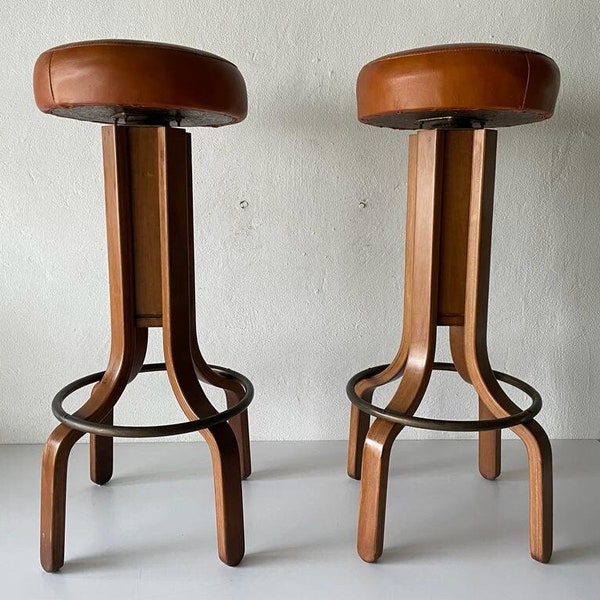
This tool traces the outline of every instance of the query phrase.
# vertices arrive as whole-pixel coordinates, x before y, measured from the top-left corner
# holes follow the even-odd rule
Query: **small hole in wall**
[[[367,201],[365,200],[361,200],[358,204],[359,208],[362,209],[366,208],[367,206]]]
[[[239,204],[239,206],[243,209],[247,208],[249,204],[248,203],[246,200],[242,200]]]

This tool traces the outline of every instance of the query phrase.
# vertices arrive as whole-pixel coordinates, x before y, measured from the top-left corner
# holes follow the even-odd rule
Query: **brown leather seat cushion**
[[[76,119],[111,123],[116,113],[150,117],[158,123],[169,119],[178,120],[185,126],[220,126],[242,121],[247,114],[247,95],[243,78],[235,65],[215,55],[189,48],[166,44],[125,40],[101,40],[69,44],[50,49],[39,56],[34,69],[34,88],[36,104],[44,112]]]
[[[560,74],[557,65],[545,55],[524,48],[487,44],[457,44],[416,49],[385,56],[365,65],[358,76],[357,87],[358,119],[365,123],[377,126],[404,129],[418,129],[426,126],[420,120],[449,116],[483,121],[486,127],[512,126],[546,119],[552,116],[560,82]]]

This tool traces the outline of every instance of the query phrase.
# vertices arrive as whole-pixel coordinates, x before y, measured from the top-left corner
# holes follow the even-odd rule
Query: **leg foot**
[[[71,450],[76,441],[82,437],[83,433],[69,428],[61,424],[53,432],[48,439],[44,448],[42,462],[41,497],[41,520],[40,559],[43,569],[49,572],[56,572],[64,565],[66,494],[68,458]]]
[[[501,430],[493,430],[491,431],[483,431],[479,432],[479,470],[481,475],[488,480],[494,480],[500,475],[501,469]],[[492,419],[493,415],[487,408],[480,398],[479,403],[479,420],[485,420]]]
[[[526,446],[529,464],[529,509],[530,531],[530,552],[532,558],[542,563],[548,563],[552,553],[553,541],[553,492],[552,469],[552,452],[550,442],[546,433],[536,420],[514,428],[514,432],[519,436]]]
[[[221,561],[230,566],[237,566],[242,559],[245,551],[243,508],[239,452],[238,443],[232,429],[226,422],[217,426],[201,432],[208,444],[211,452],[215,492],[216,520],[218,553]]]
[[[361,411],[356,406],[352,405],[351,409],[347,461],[347,472],[350,477],[357,480],[361,480],[361,476],[363,453],[363,449],[370,425],[370,415]],[[373,390],[363,393],[362,398],[368,402],[372,402]]]
[[[390,455],[393,443],[402,427],[380,419],[376,419],[370,429],[365,442],[363,452],[361,489],[359,511],[357,550],[361,558],[367,562],[375,562],[381,556],[383,549],[386,503]]]
[[[237,441],[240,458],[240,464],[241,478],[245,479],[249,477],[251,473],[251,457],[249,431],[248,416],[247,410],[232,418],[229,422]],[[232,407],[240,401],[242,397],[237,392],[230,390],[225,390],[228,407]]]
[[[113,438],[94,435],[90,435],[90,477],[91,481],[99,485],[104,485],[111,479],[113,472]],[[113,411],[111,411],[107,417],[103,421],[103,423],[113,425]]]

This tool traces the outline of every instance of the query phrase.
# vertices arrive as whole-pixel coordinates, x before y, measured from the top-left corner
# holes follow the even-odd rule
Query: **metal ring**
[[[506,417],[484,420],[444,420],[409,416],[390,410],[375,406],[359,397],[355,391],[355,387],[358,382],[379,373],[390,365],[379,365],[365,370],[353,376],[347,384],[346,391],[350,401],[363,412],[384,420],[412,427],[433,430],[467,432],[494,430],[512,427],[532,420],[540,412],[542,405],[542,400],[540,394],[532,386],[510,375],[496,371],[492,371],[498,380],[517,388],[529,396],[532,400],[531,406],[527,409]],[[433,370],[456,371],[456,367],[451,363],[434,362]]]
[[[216,414],[196,420],[164,425],[150,426],[118,426],[99,423],[86,420],[66,412],[62,406],[66,398],[75,391],[101,380],[105,372],[98,372],[73,381],[59,391],[55,396],[52,402],[52,412],[59,421],[77,430],[93,434],[110,437],[144,438],[169,436],[193,432],[220,424],[243,412],[249,405],[253,399],[254,389],[250,380],[238,372],[220,366],[208,365],[216,372],[234,379],[244,387],[245,393],[241,400],[234,406]],[[152,363],[143,366],[139,372],[153,372],[166,370],[166,363]]]

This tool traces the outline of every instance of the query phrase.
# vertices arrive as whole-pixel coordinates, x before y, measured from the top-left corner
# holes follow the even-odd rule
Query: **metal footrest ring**
[[[424,429],[435,430],[465,432],[471,432],[502,429],[516,426],[532,420],[539,412],[542,406],[542,400],[540,394],[531,386],[525,382],[505,373],[492,371],[498,380],[517,388],[529,396],[532,402],[529,408],[509,416],[495,419],[481,420],[444,420],[410,416],[373,405],[359,397],[355,391],[355,387],[358,382],[379,373],[390,365],[379,365],[365,370],[353,376],[347,384],[346,391],[350,401],[362,411],[375,417],[406,426]],[[451,371],[456,372],[456,368],[452,363],[436,362],[432,365],[434,370]]]
[[[62,405],[66,398],[74,392],[86,386],[101,380],[104,375],[104,371],[91,374],[70,383],[59,391],[55,396],[52,402],[52,412],[57,419],[72,428],[89,433],[109,437],[117,437],[140,438],[172,436],[196,431],[217,425],[228,420],[246,410],[253,398],[254,392],[253,386],[249,379],[237,372],[220,366],[208,365],[216,372],[236,380],[244,388],[245,394],[237,404],[223,411],[211,416],[195,420],[164,425],[150,426],[117,426],[89,421],[68,413],[64,409]],[[151,363],[143,366],[139,372],[153,372],[166,370],[166,363]]]

